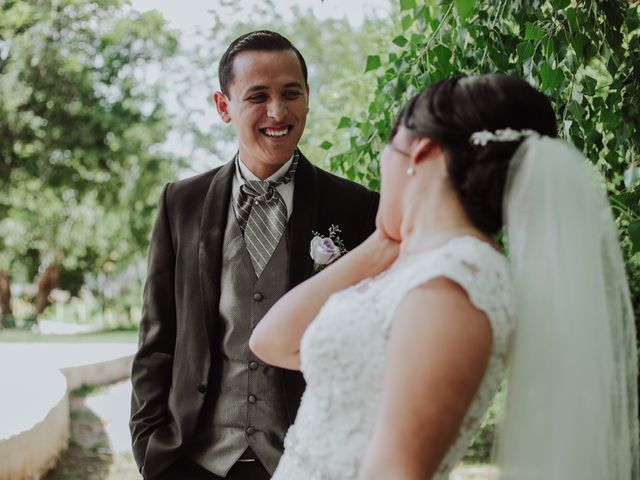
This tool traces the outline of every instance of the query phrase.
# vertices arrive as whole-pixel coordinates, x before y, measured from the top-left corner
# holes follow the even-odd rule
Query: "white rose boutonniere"
[[[314,262],[314,273],[319,271],[336,260],[347,251],[344,246],[342,239],[337,235],[342,232],[339,227],[335,225],[331,225],[328,236],[323,236],[316,232],[313,232],[314,236],[310,244],[310,255]]]

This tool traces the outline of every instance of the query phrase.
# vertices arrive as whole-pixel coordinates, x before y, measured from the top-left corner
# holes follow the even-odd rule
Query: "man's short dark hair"
[[[269,51],[292,50],[296,55],[299,61],[306,85],[308,75],[305,61],[302,55],[294,45],[287,39],[281,35],[275,32],[267,30],[259,30],[244,34],[232,41],[220,60],[218,68],[218,74],[221,90],[225,95],[229,96],[229,87],[233,80],[233,62],[235,57],[241,52],[250,50],[259,51]]]

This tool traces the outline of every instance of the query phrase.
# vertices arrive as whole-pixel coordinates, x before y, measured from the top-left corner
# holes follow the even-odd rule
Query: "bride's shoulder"
[[[509,264],[506,257],[485,241],[470,237],[457,237],[419,259],[415,259],[408,270],[405,284],[408,292],[419,287],[424,287],[448,292],[448,296],[452,298],[463,296],[475,308],[485,313],[490,321],[496,343],[505,346],[513,325],[514,305],[514,297],[510,274]]]
[[[489,243],[472,236],[455,237],[441,246],[431,251],[416,255],[416,257],[407,261],[398,283],[403,284],[407,290],[414,288],[439,277],[443,277],[456,284],[465,291],[472,302],[477,306],[502,305],[509,310],[513,299],[509,265],[507,259]]]
[[[443,256],[445,260],[449,260],[454,264],[461,264],[473,271],[484,272],[490,273],[497,270],[508,272],[509,267],[507,258],[493,245],[485,241],[472,236],[456,237],[443,246]]]
[[[506,257],[492,245],[485,241],[472,236],[459,236],[451,239],[442,245],[430,251],[415,254],[415,258],[407,260],[407,274],[419,276],[421,271],[426,274],[443,271],[445,274],[449,271],[465,274],[467,278],[478,278],[486,276],[492,276],[508,282],[509,265]]]

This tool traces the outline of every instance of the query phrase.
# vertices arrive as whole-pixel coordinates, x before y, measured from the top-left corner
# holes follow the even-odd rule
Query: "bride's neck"
[[[491,240],[472,224],[459,201],[451,191],[447,191],[423,190],[424,193],[415,196],[405,205],[401,229],[401,238],[400,255],[406,255],[439,247],[451,238],[462,235],[471,235],[490,242]]]

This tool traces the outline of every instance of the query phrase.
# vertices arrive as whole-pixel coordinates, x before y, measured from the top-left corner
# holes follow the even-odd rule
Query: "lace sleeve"
[[[445,277],[458,284],[464,289],[473,305],[487,315],[491,325],[495,349],[502,354],[506,354],[509,340],[513,327],[513,299],[508,264],[505,258],[489,246],[475,239],[468,243],[470,236],[452,241],[442,249],[424,257],[412,260],[412,264],[401,270],[394,279],[392,287],[388,291],[388,310],[385,316],[387,334],[397,308],[404,297],[413,289],[435,278]]]

